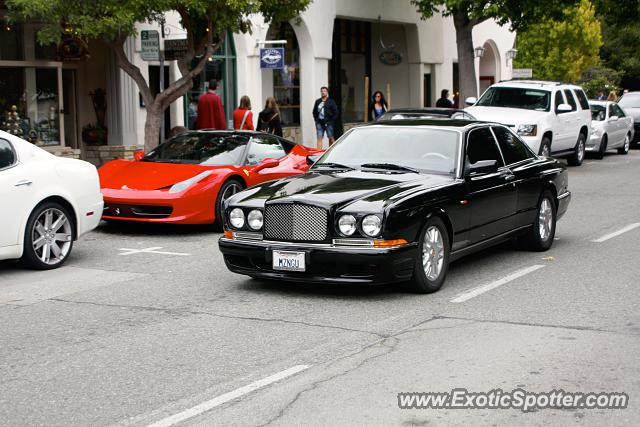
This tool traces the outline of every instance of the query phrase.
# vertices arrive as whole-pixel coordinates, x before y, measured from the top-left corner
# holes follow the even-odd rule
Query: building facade
[[[166,132],[174,126],[193,128],[197,114],[197,97],[206,90],[208,80],[215,79],[219,82],[218,93],[222,98],[228,120],[243,94],[251,98],[255,121],[267,97],[273,96],[278,101],[286,137],[309,146],[315,145],[315,129],[311,110],[322,86],[327,86],[340,108],[345,129],[364,121],[371,94],[377,90],[382,91],[392,107],[434,106],[442,88],[455,94],[458,73],[455,30],[451,19],[438,16],[423,21],[408,0],[315,0],[301,16],[288,22],[266,24],[260,16],[253,16],[253,34],[228,34],[188,93],[168,109],[164,119]],[[80,156],[98,164],[115,157],[129,157],[143,145],[146,111],[135,82],[118,67],[114,55],[102,46],[92,44],[86,47],[89,56],[70,59],[60,58],[59,47],[41,48],[36,42],[37,25],[24,24],[18,28],[5,27],[0,36],[0,110],[4,113],[0,127],[13,126],[14,112],[25,136],[54,150],[64,147],[75,149]],[[474,47],[484,47],[484,55],[475,62],[480,92],[492,83],[511,78],[511,64],[505,53],[513,47],[515,34],[489,20],[475,27],[473,34]],[[165,61],[161,70],[160,61],[143,61],[141,37],[130,37],[125,44],[125,51],[134,64],[138,66],[155,93],[160,89],[161,80],[167,85],[181,76],[175,61]],[[285,63],[282,69],[260,69],[259,48],[266,47],[285,47]],[[179,23],[179,16],[167,14],[160,47],[168,40],[184,39],[186,35]],[[143,23],[137,29],[162,31],[156,23]],[[106,136],[95,128],[106,128]]]

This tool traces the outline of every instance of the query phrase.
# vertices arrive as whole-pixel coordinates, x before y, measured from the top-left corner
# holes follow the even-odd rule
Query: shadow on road
[[[199,235],[197,234],[219,235],[220,231],[209,224],[196,225],[180,224],[147,223],[143,222],[115,221],[103,221],[93,232],[114,235]]]

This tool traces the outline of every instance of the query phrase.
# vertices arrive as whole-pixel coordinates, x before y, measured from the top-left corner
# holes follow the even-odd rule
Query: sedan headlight
[[[367,236],[372,237],[379,235],[382,225],[381,219],[375,215],[366,215],[362,221],[362,230]]]
[[[230,212],[229,217],[230,222],[233,227],[239,229],[243,227],[245,222],[245,218],[244,213],[241,208],[235,208]]]
[[[349,214],[341,216],[338,221],[338,227],[340,232],[344,235],[349,236],[353,235],[356,230],[356,220],[354,216]]]
[[[177,193],[185,190],[194,184],[200,181],[208,176],[214,172],[211,170],[207,170],[193,177],[175,184],[169,189],[169,193],[174,194],[172,193]]]
[[[517,133],[522,136],[536,136],[537,134],[537,125],[519,125],[517,129]]]
[[[247,217],[247,222],[250,228],[254,230],[258,230],[262,228],[263,224],[263,213],[259,210],[255,209],[251,211],[250,211]]]

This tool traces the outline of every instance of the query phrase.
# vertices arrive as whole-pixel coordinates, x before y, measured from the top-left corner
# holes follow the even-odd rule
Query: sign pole
[[[164,88],[164,55],[162,51],[159,51],[160,70],[159,83],[159,94],[163,92]],[[163,143],[165,139],[165,124],[164,122],[165,112],[162,110],[161,115],[160,143]],[[163,16],[160,21],[161,33],[162,39],[164,42],[165,32],[165,20]]]

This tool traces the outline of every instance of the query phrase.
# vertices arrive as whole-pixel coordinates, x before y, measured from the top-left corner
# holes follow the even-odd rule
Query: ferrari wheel
[[[224,214],[223,209],[223,202],[230,197],[237,193],[241,191],[245,188],[244,184],[238,180],[234,179],[230,179],[224,183],[220,189],[216,200],[215,209],[215,220],[214,224],[217,229],[222,229],[223,220],[222,219]]]

